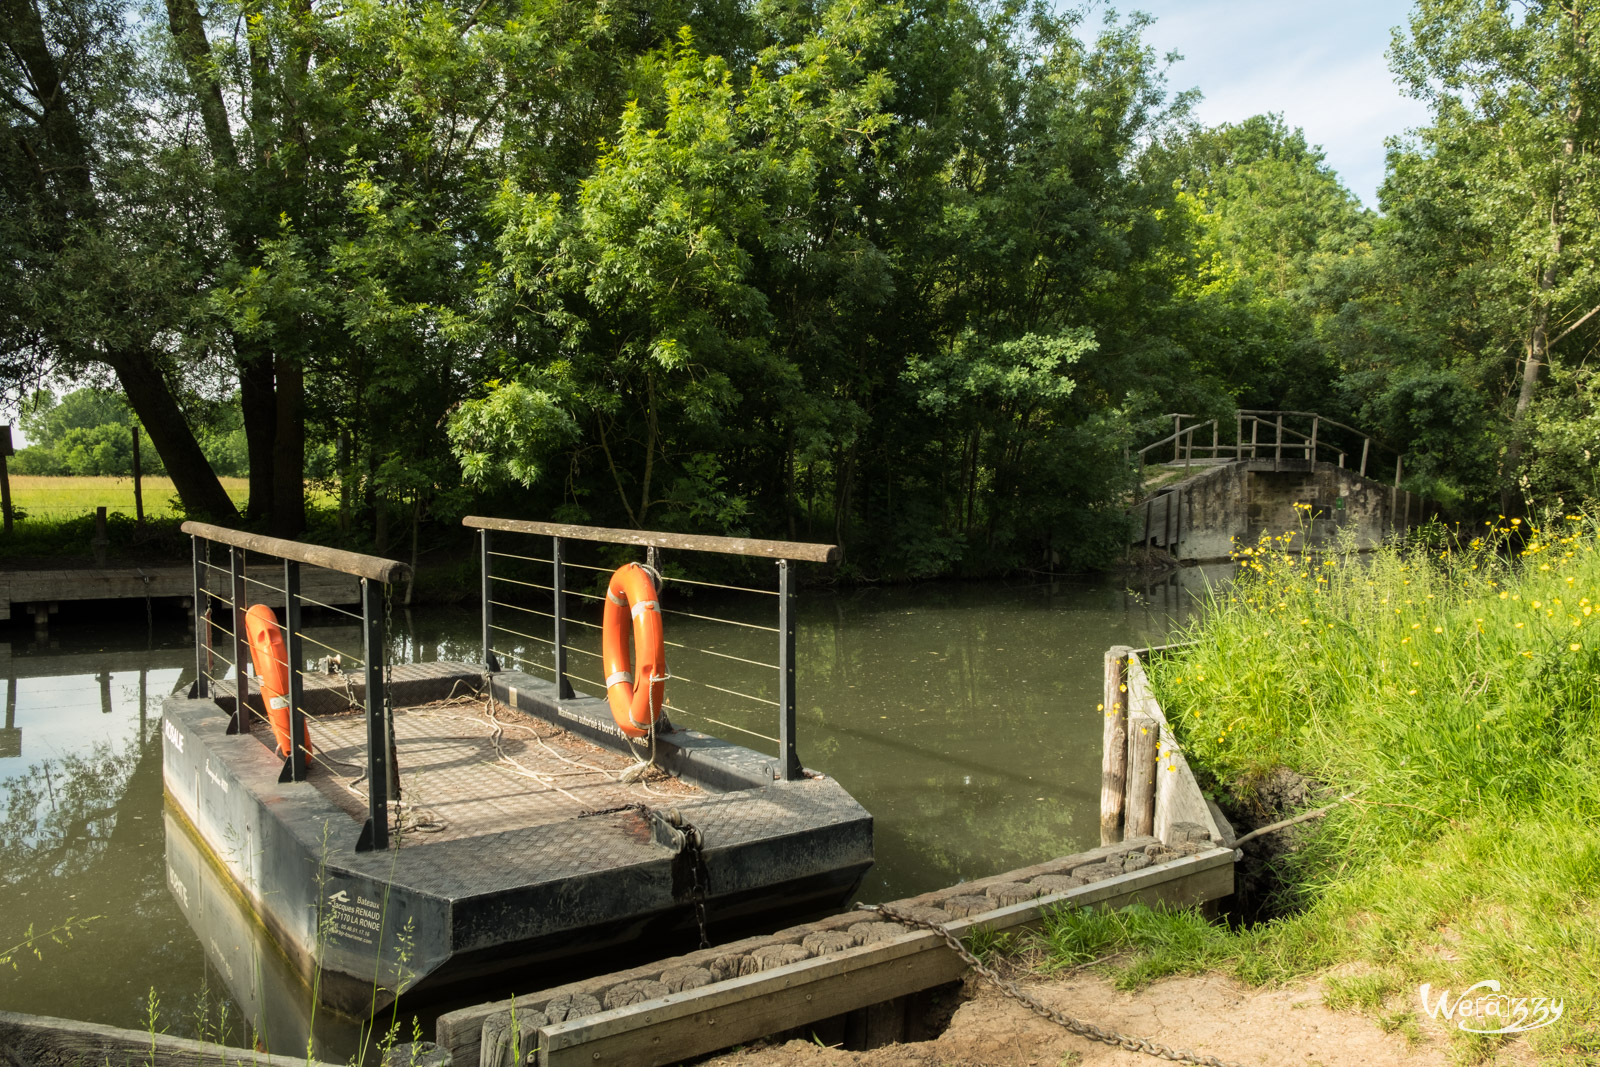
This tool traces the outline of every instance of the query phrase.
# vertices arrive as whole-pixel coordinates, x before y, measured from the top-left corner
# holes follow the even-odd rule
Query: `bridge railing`
[[[714,718],[706,708],[668,701],[667,711],[776,744],[782,777],[791,781],[804,773],[796,749],[796,590],[793,562],[837,562],[841,549],[830,545],[604,528],[487,517],[468,516],[462,524],[479,531],[483,662],[491,672],[500,670],[502,661],[552,675],[560,699],[574,698],[573,679],[586,683],[603,699],[608,689],[604,679],[573,670],[573,653],[598,662],[603,659],[593,646],[601,630],[598,611],[572,613],[573,601],[604,605],[603,578],[615,569],[574,560],[571,542],[644,547],[646,564],[659,576],[661,550],[679,550],[771,559],[776,565],[775,588],[760,588],[674,577],[662,579],[662,586],[703,587],[776,602],[772,624],[684,609],[662,595],[661,613],[724,626],[735,641],[721,650],[666,640],[673,659],[685,652],[706,656],[705,666],[736,664],[742,679],[752,669],[776,672],[775,692],[759,681],[755,686],[773,697],[735,687],[749,682],[714,675],[723,685],[687,677],[669,668],[668,679],[717,694],[706,701],[739,700],[735,707],[754,712],[761,705],[776,711],[776,736],[745,725]],[[523,547],[529,538],[547,539],[548,556]],[[588,581],[568,579],[571,570],[590,573]],[[740,718],[740,712],[717,709],[728,718]],[[574,626],[588,638],[574,641]],[[548,582],[529,580],[548,575]]]
[[[1195,461],[1256,460],[1272,459],[1276,470],[1286,461],[1312,462],[1323,459],[1357,471],[1363,478],[1368,476],[1369,465],[1383,452],[1395,457],[1394,486],[1399,487],[1404,468],[1404,454],[1366,433],[1318,413],[1288,410],[1240,409],[1234,414],[1232,443],[1222,440],[1222,423],[1215,419],[1183,423],[1198,417],[1177,412],[1164,416],[1173,420],[1173,432],[1136,451],[1141,485],[1147,462],[1183,463],[1187,470]],[[1170,447],[1171,460],[1165,458]]]
[[[226,669],[219,675],[218,660],[233,670],[234,709],[229,733],[247,734],[268,715],[249,706],[252,661],[244,621],[250,602],[282,596],[285,613],[281,623],[286,659],[278,661],[287,672],[290,749],[279,781],[305,782],[312,760],[337,777],[343,774],[317,755],[322,743],[306,748],[307,725],[320,727],[319,719],[305,708],[306,644],[328,652],[342,674],[345,664],[358,664],[363,672],[368,816],[356,846],[357,851],[388,848],[390,801],[399,799],[392,717],[388,708],[386,624],[394,584],[410,577],[410,567],[396,561],[191,521],[181,527],[191,536],[196,614],[195,643],[196,697],[215,699],[226,680]],[[301,594],[301,565],[321,568],[360,579],[360,614]],[[301,612],[308,604],[358,620],[362,639],[360,652],[335,648],[305,633]],[[226,567],[211,561],[211,545],[226,546]],[[266,567],[252,566],[248,556],[267,557]],[[281,577],[281,586],[260,576]],[[224,651],[218,651],[219,637],[225,637]]]

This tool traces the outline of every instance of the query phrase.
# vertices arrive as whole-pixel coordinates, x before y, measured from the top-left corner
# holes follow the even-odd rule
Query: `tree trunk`
[[[237,520],[237,511],[205,457],[153,356],[146,350],[122,350],[108,353],[105,360],[115,372],[131,406],[146,429],[189,516],[221,523]]]
[[[351,437],[348,428],[341,428],[338,434],[336,450],[336,465],[339,481],[339,512],[338,527],[341,536],[349,534],[351,523],[353,468]]]
[[[240,400],[246,439],[249,471],[249,495],[246,513],[252,519],[264,518],[272,512],[274,505],[275,442],[277,427],[277,403],[271,353],[235,335],[234,348],[239,361]]]
[[[304,475],[305,461],[305,440],[303,410],[304,384],[304,369],[293,359],[280,354],[276,357],[276,428],[272,452],[273,507],[269,519],[269,528],[275,536],[290,538],[300,535],[305,527]]]
[[[1535,393],[1541,369],[1548,362],[1550,307],[1548,295],[1557,283],[1557,269],[1563,246],[1562,215],[1559,190],[1552,204],[1550,221],[1551,239],[1550,259],[1539,277],[1538,299],[1533,310],[1533,321],[1507,448],[1505,476],[1502,488],[1502,513],[1511,514],[1518,501],[1518,483],[1526,434],[1526,416]],[[1568,140],[1567,151],[1570,156],[1572,145]]]

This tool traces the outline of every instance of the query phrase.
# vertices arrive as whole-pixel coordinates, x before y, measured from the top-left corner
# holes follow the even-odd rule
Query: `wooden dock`
[[[186,609],[193,612],[194,572],[189,565],[171,566],[138,566],[13,570],[0,570],[0,621],[11,620],[14,607],[33,617],[36,627],[43,628],[62,603],[80,601],[137,601],[146,599],[178,602]],[[359,603],[359,581],[351,576],[318,569],[307,569],[301,579],[304,597],[337,607]],[[251,602],[280,608],[285,601],[281,591],[263,586],[250,586]],[[264,582],[281,585],[281,575],[275,574]]]
[[[961,978],[966,966],[938,934],[888,921],[874,911],[851,911],[812,923],[521,996],[460,1009],[439,1018],[435,1040],[459,1064],[511,1067],[507,1030],[514,1015],[523,1031],[522,1052],[538,1047],[538,1067],[600,1063],[655,1067],[806,1025],[839,1030],[854,1047],[869,1047],[915,1037],[916,995]],[[1138,838],[892,903],[891,909],[921,920],[939,922],[959,938],[980,928],[999,933],[1033,927],[1049,910],[1060,907],[1120,907],[1135,903],[1193,906],[1221,899],[1233,891],[1233,850],[1207,838],[1202,826],[1183,825],[1170,846],[1152,837]]]

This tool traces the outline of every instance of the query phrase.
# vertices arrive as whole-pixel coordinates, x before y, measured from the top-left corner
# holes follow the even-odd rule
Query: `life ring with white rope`
[[[649,570],[635,562],[618,567],[608,583],[602,630],[602,654],[608,702],[619,730],[627,737],[642,738],[664,717],[664,691],[667,674],[664,637],[657,582]],[[628,635],[631,627],[635,661],[630,660]]]

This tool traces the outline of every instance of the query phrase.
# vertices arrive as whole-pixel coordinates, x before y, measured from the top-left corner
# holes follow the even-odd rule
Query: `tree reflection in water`
[[[152,982],[156,982],[163,1026],[173,1034],[194,1034],[203,1028],[198,1017],[214,1012],[220,1000],[207,981],[205,957],[165,888],[159,711],[141,715],[124,743],[97,739],[77,750],[42,759],[0,781],[0,943],[20,942],[30,924],[39,933],[90,916],[98,916],[61,945],[45,940],[39,946],[42,959],[19,955],[16,969],[0,970],[0,1002],[6,1009],[139,1028],[147,1018]]]

